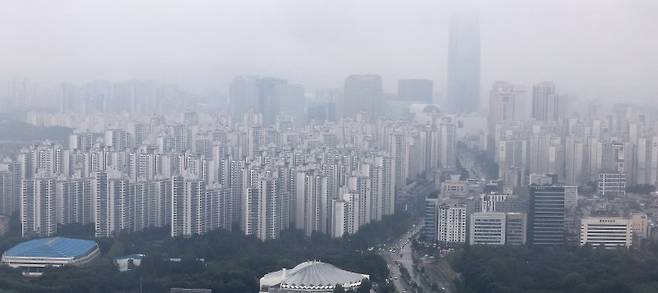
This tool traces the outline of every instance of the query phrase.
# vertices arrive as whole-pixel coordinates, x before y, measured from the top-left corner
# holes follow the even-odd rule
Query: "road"
[[[453,281],[456,277],[456,273],[452,269],[448,263],[446,259],[440,259],[426,258],[422,260],[422,267],[424,268],[425,274],[428,278],[429,282],[437,284],[438,287],[443,289],[442,293],[443,292],[456,292]]]
[[[431,283],[435,283],[439,288],[443,288],[443,292],[454,292],[451,280],[450,274],[441,274],[440,267],[430,263],[426,263],[427,259],[419,259],[418,262],[426,269],[428,279],[423,280],[423,276],[418,272],[413,269],[414,262],[413,259],[412,240],[418,234],[422,227],[422,216],[414,227],[398,238],[388,243],[380,253],[387,263],[392,279],[393,284],[398,292],[436,292],[431,289]],[[415,202],[411,199],[423,198],[437,189],[432,182],[425,182],[422,184],[414,184],[402,193],[406,207],[409,202]],[[406,269],[410,276],[408,281],[401,277],[400,265]],[[475,160],[471,159],[471,165],[475,166]],[[422,208],[419,206],[412,206],[412,208]],[[415,288],[414,284],[419,287],[420,291]],[[448,271],[452,271],[448,265]],[[470,158],[475,157],[471,154]],[[417,205],[422,203],[415,203]]]
[[[414,228],[391,243],[383,253],[384,258],[387,262],[388,267],[391,273],[395,287],[398,292],[415,292],[415,290],[411,284],[401,277],[401,272],[399,267],[399,263],[408,271],[412,281],[416,283],[425,292],[431,292],[430,288],[423,284],[420,277],[413,269],[412,251],[411,244],[411,240],[415,234],[419,231],[421,226],[418,223]]]
[[[458,148],[457,154],[459,162],[462,166],[469,174],[469,178],[475,178],[486,179],[486,175],[482,169],[481,163],[477,161],[475,154],[471,150],[463,148]]]
[[[420,231],[421,225],[417,224],[414,228],[391,243],[383,253],[384,258],[387,262],[387,264],[393,278],[393,282],[398,292],[418,292],[411,283],[415,283],[423,292],[436,292],[431,289],[430,281],[431,282],[436,283],[438,287],[444,290],[439,292],[453,292],[451,282],[450,274],[441,273],[445,268],[432,261],[424,260],[419,261],[425,269],[426,273],[429,278],[430,282],[424,281],[422,276],[413,269],[413,257],[412,240],[416,234]],[[401,277],[400,265],[405,268],[408,272],[410,276],[410,283]],[[447,271],[452,272],[448,267]]]

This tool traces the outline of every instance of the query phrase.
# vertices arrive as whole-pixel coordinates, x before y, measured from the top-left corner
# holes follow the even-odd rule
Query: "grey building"
[[[453,16],[451,26],[448,57],[447,90],[447,99],[448,105],[455,112],[462,113],[475,112],[479,110],[480,102],[480,42],[479,19],[477,13],[466,13]]]
[[[527,215],[524,213],[511,212],[506,214],[506,245],[526,245],[527,225]]]
[[[421,234],[424,239],[428,241],[436,241],[438,238],[437,234],[438,232],[438,208],[439,202],[437,198],[425,198],[424,219],[424,224],[422,229]]]
[[[532,92],[532,118],[539,121],[558,121],[560,114],[560,101],[555,89],[555,85],[551,82],[543,82],[533,86]]]
[[[378,75],[372,74],[368,74],[364,75],[351,75],[346,78],[344,86],[344,97],[342,105],[342,117],[352,117],[361,112],[365,112],[369,117],[369,119],[375,119],[380,116],[383,112],[384,107],[382,78]]]
[[[528,239],[531,245],[563,245],[565,242],[565,188],[562,186],[547,186],[531,185],[530,190],[529,215],[528,224],[529,229],[528,234]]]

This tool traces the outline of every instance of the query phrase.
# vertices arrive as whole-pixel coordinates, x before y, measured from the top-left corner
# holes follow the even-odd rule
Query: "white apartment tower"
[[[206,232],[207,227],[205,205],[206,207],[206,197],[205,182],[190,175],[184,176],[174,176],[171,180],[171,237],[189,236]]]
[[[464,205],[454,204],[443,204],[439,206],[438,241],[448,243],[466,243],[466,208]]]
[[[52,178],[36,176],[38,177],[31,179],[26,179],[22,181],[20,214],[21,222],[21,233],[22,237],[43,237],[50,236],[56,233],[57,224],[56,209],[56,180]]]

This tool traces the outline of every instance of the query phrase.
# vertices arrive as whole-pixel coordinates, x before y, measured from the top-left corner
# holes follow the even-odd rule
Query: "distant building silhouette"
[[[476,13],[457,14],[452,18],[449,45],[447,73],[447,100],[449,108],[455,112],[462,113],[475,112],[479,110],[480,104],[480,43],[479,18]]]
[[[431,80],[421,79],[403,79],[398,81],[398,93],[397,98],[401,100],[419,103],[423,103],[430,104],[433,102],[433,83]]]
[[[543,82],[533,86],[532,92],[532,118],[539,121],[558,121],[560,114],[560,110],[559,97],[556,92],[555,85],[551,82]]]
[[[368,113],[369,119],[374,119],[380,116],[383,112],[384,107],[382,78],[378,75],[372,74],[367,74],[365,75],[351,75],[346,78],[344,86],[344,97],[342,113],[342,117],[353,117],[360,112]]]

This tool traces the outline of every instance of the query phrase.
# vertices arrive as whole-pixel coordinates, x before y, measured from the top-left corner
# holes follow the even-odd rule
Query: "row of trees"
[[[407,213],[386,217],[383,221],[366,225],[354,235],[340,239],[333,239],[321,234],[306,237],[299,231],[285,231],[279,239],[263,242],[238,232],[217,231],[189,238],[169,238],[167,229],[154,229],[134,234],[121,235],[112,239],[95,239],[99,244],[103,256],[86,267],[69,267],[48,270],[41,278],[32,280],[21,277],[20,272],[5,267],[0,270],[0,292],[141,292],[167,292],[171,287],[192,288],[210,288],[216,293],[227,292],[258,292],[258,278],[269,272],[292,267],[306,260],[319,260],[333,264],[343,269],[368,274],[381,292],[392,290],[385,284],[389,274],[384,258],[367,249],[406,232],[413,220]],[[128,272],[119,273],[112,262],[112,257],[142,252],[147,255],[140,266]],[[94,230],[84,226],[69,226],[60,230],[66,236],[93,238],[88,234]],[[181,261],[170,261],[174,258]]]
[[[631,250],[607,250],[599,248],[553,247],[509,247],[469,246],[450,256],[451,265],[461,274],[461,280],[457,286],[460,292],[503,292],[507,293],[524,292],[548,293],[555,292],[578,292],[591,293],[616,292],[641,293],[658,292],[658,247],[653,247]]]

